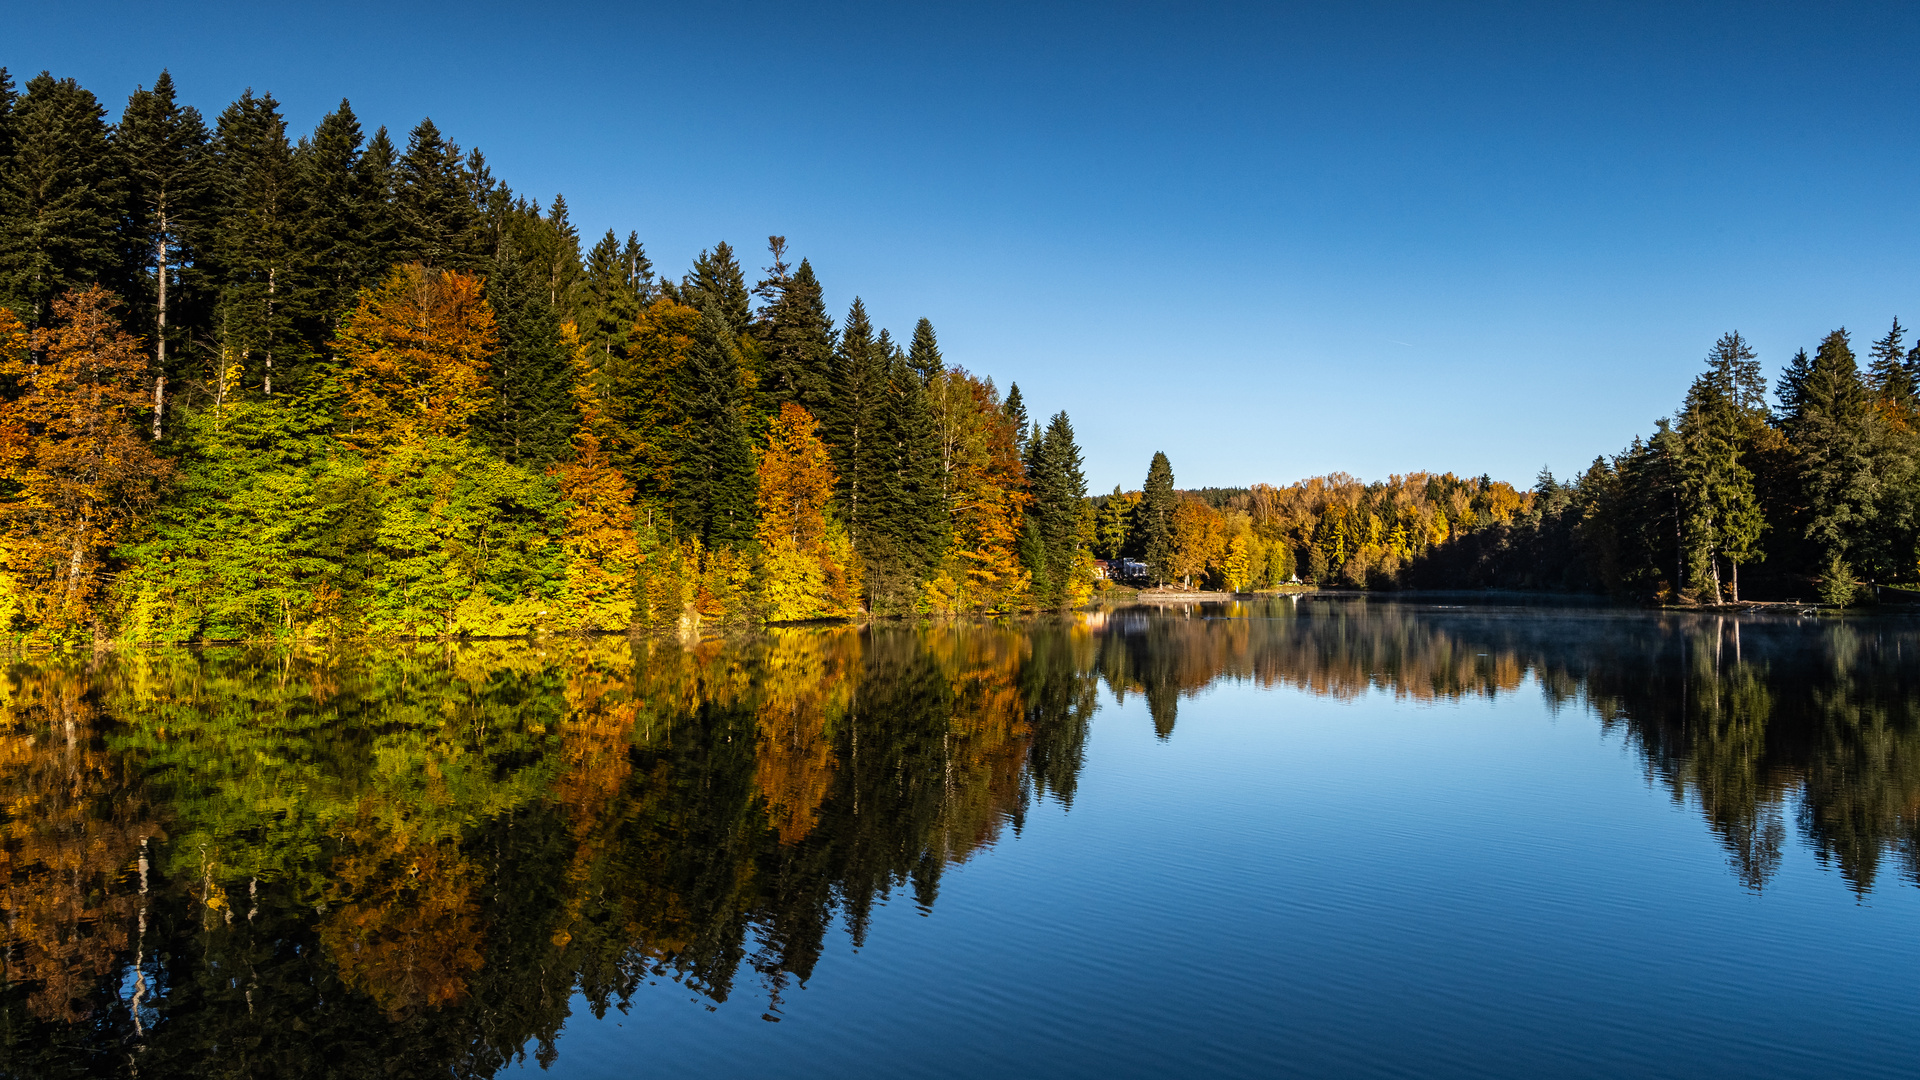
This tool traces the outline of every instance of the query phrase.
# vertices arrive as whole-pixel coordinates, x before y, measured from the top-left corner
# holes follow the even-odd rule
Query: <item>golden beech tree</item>
[[[818,423],[805,408],[786,402],[771,427],[758,464],[758,539],[764,562],[763,592],[770,621],[846,616],[859,613],[860,569],[850,542],[826,511],[836,481],[826,446],[817,435]]]
[[[340,378],[345,394],[342,411],[350,429],[345,441],[364,451],[376,453],[429,440],[465,437],[473,416],[485,406],[487,360],[497,347],[494,318],[477,276],[428,268],[416,263],[396,267],[381,284],[363,292],[355,309],[345,318],[336,340],[336,352],[345,367]]]
[[[1015,423],[1004,415],[992,383],[975,378],[960,368],[950,368],[936,377],[941,384],[933,396],[940,430],[943,480],[953,538],[945,560],[926,585],[927,605],[936,612],[999,611],[1020,607],[1028,598],[1032,578],[1018,558],[1018,540],[1030,495],[1017,445]]]
[[[140,341],[121,330],[111,311],[116,301],[106,289],[94,285],[58,296],[52,303],[52,324],[27,335],[12,313],[0,308],[0,374],[13,378],[19,396],[0,405],[0,475],[17,486],[14,496],[0,501],[0,556],[4,556],[7,594],[0,603],[31,624],[56,633],[90,623],[106,580],[106,555],[157,497],[159,485],[170,475],[171,465],[153,453],[140,421],[149,408],[148,367]]]

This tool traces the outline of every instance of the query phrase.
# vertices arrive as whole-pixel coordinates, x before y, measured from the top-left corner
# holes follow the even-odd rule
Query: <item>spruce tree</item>
[[[269,95],[257,97],[249,90],[220,115],[211,148],[219,210],[209,246],[219,290],[216,326],[227,364],[241,364],[248,382],[268,395],[287,388],[288,376],[304,360],[291,316],[301,305],[291,294],[300,277],[296,263],[296,231],[300,218],[292,153],[277,102]]]
[[[1868,389],[1863,383],[1844,328],[1827,335],[1809,363],[1791,365],[1783,379],[1782,399],[1788,404],[1783,424],[1794,450],[1803,515],[1802,534],[1811,544],[1816,563],[1802,569],[1821,579],[1823,599],[1843,605],[1852,597],[1856,553],[1852,550],[1874,518],[1877,485],[1873,459],[1874,441]]]
[[[1733,599],[1738,600],[1738,566],[1751,558],[1763,523],[1752,470],[1747,464],[1753,423],[1742,411],[1764,410],[1764,402],[1756,402],[1757,358],[1741,337],[1736,332],[1722,337],[1708,356],[1708,370],[1697,377],[1689,391],[1677,428],[1682,455],[1679,464],[1686,542],[1689,549],[1688,580],[1694,590],[1717,604],[1723,599],[1722,565],[1729,571]]]
[[[875,612],[906,612],[919,601],[921,586],[947,544],[947,518],[940,488],[938,431],[925,386],[903,352],[883,330],[874,347],[881,360],[874,468],[870,471],[871,488],[866,494],[865,583]]]
[[[99,101],[70,78],[57,80],[45,72],[26,82],[25,92],[12,102],[7,134],[12,144],[6,170],[0,173],[0,290],[0,302],[34,326],[46,322],[52,298],[73,288],[100,283],[117,292],[128,291],[119,271],[124,262],[118,228],[127,196]]]
[[[573,370],[561,333],[560,318],[548,298],[547,281],[536,278],[518,258],[509,241],[485,283],[486,297],[494,313],[499,343],[488,378],[491,402],[478,423],[487,441],[503,459],[539,472],[568,454],[577,417],[572,396]]]
[[[875,480],[881,460],[879,429],[883,369],[881,357],[863,301],[856,297],[849,309],[836,352],[830,405],[823,425],[837,475],[842,520],[859,550],[865,551]]]
[[[729,329],[736,337],[748,331],[752,318],[749,295],[741,268],[730,246],[722,240],[710,252],[703,249],[683,283],[685,300],[689,305],[703,310],[710,303],[716,307]]]
[[[1903,330],[1896,317],[1888,334],[1873,344],[1870,351],[1871,359],[1867,374],[1867,384],[1875,398],[1894,416],[1905,417],[1914,410],[1916,401],[1916,387],[1912,374],[1905,363],[1907,355],[1902,346]]]
[[[677,526],[710,547],[743,545],[753,539],[756,484],[753,454],[741,416],[739,354],[735,336],[718,304],[710,302],[702,313],[702,320],[689,353],[677,372],[677,395],[681,417],[673,482],[674,510]]]
[[[1029,418],[1018,383],[1013,383],[1005,400],[1002,405],[1003,414],[1012,422],[1018,446],[1023,454],[1027,451],[1029,435]]]
[[[311,136],[296,147],[295,158],[303,212],[298,227],[296,244],[307,281],[296,317],[301,334],[316,346],[325,343],[353,304],[358,290],[375,282],[385,268],[372,248],[358,170],[363,142],[362,131],[348,101],[343,99],[335,110],[324,117]]]
[[[361,231],[358,245],[363,262],[355,268],[363,287],[382,278],[390,267],[400,260],[400,216],[396,191],[399,181],[396,149],[383,125],[375,131],[354,165],[354,200]]]
[[[1155,452],[1143,486],[1141,502],[1137,505],[1131,535],[1155,582],[1162,583],[1170,578],[1173,552],[1173,519],[1176,506],[1174,479],[1169,460],[1163,452]]]
[[[410,133],[407,151],[398,163],[395,206],[398,228],[398,261],[416,261],[443,269],[471,269],[478,259],[479,213],[473,202],[460,148],[443,137],[430,118],[422,120]]]
[[[826,313],[821,287],[809,262],[803,259],[791,276],[786,275],[781,260],[784,238],[776,237],[775,264],[758,288],[765,301],[757,328],[767,369],[761,387],[764,408],[773,411],[786,402],[795,402],[824,421],[828,415],[835,377],[835,333],[832,320]]]
[[[152,291],[143,291],[135,323],[154,349],[154,408],[151,431],[154,438],[161,438],[169,378],[178,379],[185,330],[181,318],[183,284],[191,289],[197,245],[204,233],[210,193],[206,157],[208,132],[197,110],[177,105],[171,76],[163,69],[151,90],[139,89],[131,96],[115,133],[116,147],[124,158],[131,199],[125,228],[131,264],[152,276]]]
[[[647,301],[651,275],[651,266],[634,235],[630,235],[624,250],[610,228],[588,253],[579,291],[580,299],[576,320],[583,346],[605,359],[626,348],[629,336]]]

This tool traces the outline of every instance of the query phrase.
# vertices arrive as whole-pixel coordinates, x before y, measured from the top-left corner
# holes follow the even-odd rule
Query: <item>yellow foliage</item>
[[[364,290],[354,311],[344,319],[336,339],[336,352],[344,365],[341,381],[345,396],[341,411],[349,426],[345,441],[363,450],[377,453],[397,444],[466,436],[471,418],[485,406],[487,360],[497,346],[493,314],[483,296],[481,279],[473,275],[430,269],[416,263],[397,266],[380,285]]]
[[[759,455],[757,500],[760,518],[756,535],[762,550],[762,593],[769,621],[787,621],[855,615],[859,612],[860,566],[849,541],[829,516],[828,505],[836,482],[826,446],[817,436],[817,422],[798,404],[786,403],[769,430],[767,447]]]

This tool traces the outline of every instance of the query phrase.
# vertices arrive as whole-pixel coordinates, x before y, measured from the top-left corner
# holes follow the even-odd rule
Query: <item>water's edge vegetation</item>
[[[1760,596],[1855,603],[1920,580],[1920,357],[1896,322],[1861,370],[1844,329],[1786,365],[1773,407],[1754,352],[1737,333],[1721,338],[1671,421],[1565,484],[1545,473],[1526,491],[1488,476],[1413,473],[1370,484],[1339,473],[1279,487],[1181,492],[1165,454],[1155,454],[1140,490],[1087,498],[1080,448],[1065,410],[1037,423],[1019,394],[947,362],[927,318],[898,340],[855,299],[843,319],[829,317],[815,270],[775,235],[754,285],[730,246],[720,242],[678,279],[656,273],[636,233],[583,246],[560,196],[543,206],[496,180],[485,161],[422,120],[399,148],[382,127],[367,137],[347,102],[295,140],[272,96],[246,93],[209,124],[161,77],[130,97],[117,123],[85,88],[43,72],[19,89],[0,71],[0,632],[31,643],[513,635],[725,628],[815,618],[1007,612],[1077,606],[1101,587],[1100,560],[1141,559],[1146,580],[1243,592],[1299,580],[1372,589],[1488,587],[1560,590],[1683,604]]]

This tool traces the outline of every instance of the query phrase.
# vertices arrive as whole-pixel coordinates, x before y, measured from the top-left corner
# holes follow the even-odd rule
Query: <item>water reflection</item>
[[[771,1017],[813,970],[836,927],[863,943],[875,905],[897,895],[934,906],[943,871],[1021,826],[1034,799],[1073,800],[1098,687],[1143,698],[1158,736],[1172,739],[1182,700],[1225,678],[1343,698],[1384,691],[1413,704],[1526,692],[1592,715],[1635,748],[1650,777],[1701,812],[1746,886],[1764,888],[1796,834],[1862,893],[1890,874],[1920,882],[1920,680],[1909,623],[1682,617],[1591,609],[1548,611],[1285,600],[1255,605],[1114,613],[1020,624],[777,631],[748,641],[495,643],[390,648],[346,655],[221,649],[14,662],[0,682],[0,905],[6,917],[0,1003],[6,1071],[21,1075],[490,1074],[523,1051],[545,1062],[576,991],[598,1015],[652,982],[673,979],[717,1004],[742,996]]]

